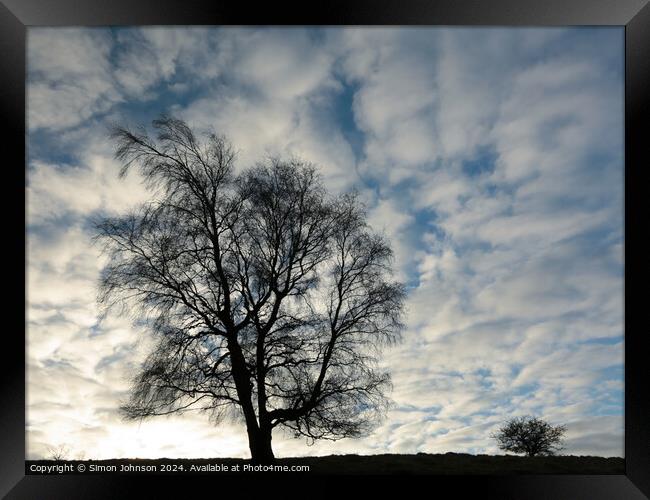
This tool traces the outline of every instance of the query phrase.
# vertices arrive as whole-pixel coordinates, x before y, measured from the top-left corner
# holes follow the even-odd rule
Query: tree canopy
[[[391,277],[392,253],[388,239],[369,228],[365,208],[356,193],[329,194],[316,167],[302,160],[273,158],[239,171],[235,168],[236,152],[224,137],[214,134],[197,135],[184,121],[164,116],[152,122],[157,134],[153,139],[144,128],[133,130],[117,125],[112,132],[122,177],[132,168],[137,168],[151,191],[152,199],[124,216],[102,218],[96,225],[97,235],[109,259],[99,279],[99,302],[108,309],[118,306],[149,327],[158,340],[132,383],[130,396],[121,409],[126,418],[143,418],[197,409],[209,412],[216,422],[225,416],[241,416],[245,422],[254,461],[272,461],[271,434],[278,425],[310,440],[360,436],[370,430],[386,406],[390,375],[376,368],[380,347],[400,339],[405,288]]]
[[[565,426],[554,426],[539,418],[531,416],[523,416],[510,419],[491,437],[497,440],[498,445],[501,450],[517,453],[523,453],[528,456],[547,455],[553,455],[562,450],[562,438],[566,430]]]

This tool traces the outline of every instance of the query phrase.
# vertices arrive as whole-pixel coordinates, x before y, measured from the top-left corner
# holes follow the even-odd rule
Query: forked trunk
[[[241,407],[246,425],[252,462],[255,464],[271,464],[275,461],[271,445],[271,437],[272,427],[266,423],[259,425],[253,408],[250,380],[247,372],[243,355],[239,344],[231,339],[229,339],[228,345],[231,356],[232,364],[232,373]]]

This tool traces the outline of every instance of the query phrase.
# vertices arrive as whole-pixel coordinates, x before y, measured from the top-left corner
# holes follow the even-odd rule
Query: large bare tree
[[[184,121],[164,116],[152,122],[157,134],[153,139],[144,128],[133,130],[117,125],[112,132],[122,176],[132,167],[138,168],[152,194],[152,200],[125,216],[104,218],[97,222],[97,239],[102,242],[109,261],[100,274],[99,301],[108,309],[119,305],[151,328],[158,340],[133,382],[129,398],[121,408],[125,417],[137,419],[197,409],[208,411],[213,417],[244,416],[253,462],[273,462],[272,430],[279,425],[311,440],[360,436],[368,431],[386,406],[390,377],[375,366],[382,345],[399,339],[405,292],[402,284],[391,279],[391,250],[387,240],[370,229],[363,206],[353,192],[337,196],[328,194],[316,169],[303,161],[272,159],[236,174],[234,167],[235,153],[225,138],[212,134],[196,135]]]

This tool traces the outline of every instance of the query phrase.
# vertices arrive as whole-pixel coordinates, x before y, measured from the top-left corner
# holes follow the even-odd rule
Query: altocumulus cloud
[[[30,28],[28,35],[28,349],[27,430],[29,458],[48,456],[48,447],[67,443],[73,455],[91,458],[248,456],[244,428],[230,422],[214,427],[201,413],[134,423],[122,423],[116,410],[150,342],[146,331],[122,317],[98,318],[93,287],[103,260],[90,241],[88,218],[101,213],[119,213],[148,198],[135,172],[120,182],[105,128],[109,122],[147,123],[162,111],[177,115],[199,128],[211,128],[228,136],[239,150],[240,167],[269,155],[299,156],[319,164],[332,191],[356,187],[369,205],[371,222],[393,240],[397,272],[409,287],[408,318],[403,344],[387,350],[383,363],[393,373],[395,405],[379,428],[369,438],[312,445],[280,435],[274,438],[278,456],[339,453],[498,452],[488,436],[507,416],[533,413],[567,426],[567,453],[623,456],[623,30],[618,28],[539,29],[381,28],[304,29],[176,28],[110,29]]]

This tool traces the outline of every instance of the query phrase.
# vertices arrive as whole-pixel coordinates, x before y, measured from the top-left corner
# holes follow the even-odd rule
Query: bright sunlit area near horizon
[[[50,458],[56,449],[65,449],[68,459],[250,457],[244,419],[226,418],[217,423],[201,410],[125,421],[119,409],[129,397],[131,384],[155,343],[149,323],[112,310],[103,315],[97,302],[99,277],[109,258],[94,241],[93,219],[121,216],[152,198],[140,170],[133,168],[122,178],[111,127],[117,124],[157,136],[151,122],[164,115],[183,121],[199,134],[211,130],[226,137],[235,150],[234,175],[268,158],[301,159],[316,165],[325,190],[335,196],[355,189],[366,208],[368,225],[391,245],[393,278],[404,284],[401,341],[382,347],[377,369],[391,376],[390,403],[372,428],[359,437],[313,441],[277,427],[272,436],[275,457],[343,454],[502,453],[492,436],[509,417],[532,415],[566,428],[563,454],[624,457],[624,219],[624,70],[624,28],[615,27],[543,28],[322,28],[144,27],[140,28],[28,28],[27,91],[28,159],[27,213],[26,434],[28,459]]]

